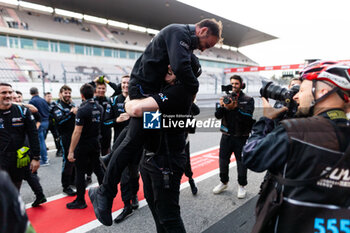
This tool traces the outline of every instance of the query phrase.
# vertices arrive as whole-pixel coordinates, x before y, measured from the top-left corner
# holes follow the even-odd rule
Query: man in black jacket
[[[12,104],[12,85],[5,83],[0,83],[0,167],[9,173],[12,181],[18,189],[20,189],[26,166],[30,166],[31,171],[34,172],[40,167],[40,151],[38,133],[33,116],[30,112],[29,109],[21,106]],[[25,140],[26,134],[28,136],[31,153],[26,153]]]
[[[238,181],[239,187],[238,185],[237,198],[244,198],[246,194],[245,186],[247,185],[247,170],[242,162],[241,155],[242,149],[249,135],[253,122],[252,118],[254,110],[254,99],[244,94],[242,90],[245,85],[241,77],[237,75],[233,75],[230,79],[232,86],[232,93],[235,94],[230,97],[230,103],[226,104],[223,101],[224,97],[220,97],[220,104],[215,113],[215,117],[222,120],[221,130],[222,136],[220,143],[219,161],[220,167],[220,184],[213,189],[213,194],[218,194],[225,190],[228,186],[229,176],[229,165],[232,152],[234,153],[237,165]]]
[[[63,192],[70,196],[74,196],[76,194],[70,186],[70,185],[74,183],[74,164],[68,160],[68,152],[71,141],[71,137],[74,130],[75,122],[75,117],[77,112],[77,108],[72,100],[71,95],[72,90],[68,85],[63,85],[60,89],[60,98],[57,102],[57,104],[53,107],[52,112],[54,118],[57,125],[57,129],[59,133],[60,137],[60,142],[62,146],[63,151],[62,162],[62,170],[61,181],[63,189]]]
[[[191,56],[195,48],[203,51],[214,46],[217,42],[221,41],[222,24],[214,19],[205,19],[194,25],[185,25],[173,24],[168,26],[161,30],[147,47],[144,52],[134,65],[131,75],[129,85],[129,95],[130,99],[138,99],[159,93],[161,87],[165,85],[164,78],[168,71],[169,63],[174,73],[182,84],[187,92],[194,96],[197,93],[199,84],[193,71],[191,65]],[[144,140],[142,125],[142,118],[131,117],[129,124],[129,128],[125,138],[120,145],[114,152],[106,172],[103,183],[100,187],[89,189],[89,196],[93,198],[94,211],[99,221],[106,225],[112,225],[111,210],[111,203],[117,192],[117,185],[120,180],[122,172],[127,165],[130,159],[137,154],[136,151],[143,146]]]

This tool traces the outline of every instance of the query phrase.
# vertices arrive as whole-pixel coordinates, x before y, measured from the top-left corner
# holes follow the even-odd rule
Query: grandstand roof
[[[215,18],[222,21],[224,29],[223,32],[224,44],[236,47],[241,47],[275,39],[276,37],[243,25],[213,14],[174,0],[115,0],[83,0],[85,1],[77,0],[26,0],[30,2],[53,7],[81,13],[109,19],[159,30],[165,26],[172,23],[195,23],[204,18]]]

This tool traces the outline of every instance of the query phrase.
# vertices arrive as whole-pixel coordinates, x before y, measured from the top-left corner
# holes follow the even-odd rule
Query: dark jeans
[[[186,155],[178,153],[177,155],[172,155],[172,159],[176,160],[176,163],[171,162],[173,175],[170,175],[170,182],[169,180],[170,188],[168,189],[164,189],[163,176],[159,168],[155,167],[154,162],[160,167],[159,156],[151,157],[145,156],[141,164],[141,168],[140,169],[144,187],[144,192],[146,200],[154,218],[157,230],[158,233],[179,233],[186,232],[183,222],[181,218],[179,200],[180,188],[180,184],[184,169],[185,164],[187,159]]]
[[[38,134],[40,147],[41,163],[46,163],[48,158],[47,157],[47,149],[45,141],[45,136],[47,132],[49,125],[49,121],[47,120],[43,120],[45,121],[42,121],[38,130]]]
[[[61,184],[62,183],[62,188],[68,188],[69,186],[70,185],[74,183],[74,163],[70,162],[68,159],[68,154],[71,141],[71,136],[73,135],[66,134],[62,134],[61,137],[61,144],[63,152],[62,161]]]
[[[98,140],[96,139],[95,141],[81,142],[80,141],[75,151],[75,155],[76,161],[75,160],[76,172],[76,177],[77,199],[80,202],[85,202],[85,197],[84,199],[86,185],[85,180],[85,175],[90,169],[94,172],[97,177],[99,184],[101,184],[103,179],[103,173],[102,169],[100,165],[99,157],[100,149]]]
[[[220,179],[222,183],[227,183],[229,180],[229,166],[230,160],[232,153],[233,152],[235,156],[237,165],[238,181],[239,185],[243,186],[247,185],[247,169],[243,163],[242,162],[242,149],[246,142],[247,138],[248,137],[239,137],[222,134],[222,137],[220,143],[219,161],[220,167]]]
[[[141,153],[138,153],[140,149],[144,143],[144,133],[142,127],[143,122],[141,118],[131,118],[129,124],[120,134],[117,140],[113,146],[112,157],[107,168],[103,181],[102,187],[99,189],[108,196],[112,198],[116,196],[118,190],[118,186],[117,186],[121,179],[122,173],[126,167],[130,164],[138,164],[141,158]]]

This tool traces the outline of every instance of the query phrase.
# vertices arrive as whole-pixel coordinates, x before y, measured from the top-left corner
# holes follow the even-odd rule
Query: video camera
[[[260,94],[262,97],[269,98],[276,100],[281,101],[283,105],[287,107],[288,109],[285,116],[287,118],[294,118],[297,111],[298,104],[293,100],[293,98],[299,91],[300,87],[299,85],[295,85],[290,89],[284,88],[271,82],[262,81],[262,87],[260,90]]]
[[[223,103],[225,104],[229,104],[233,101],[232,100],[237,98],[237,93],[233,92],[232,91],[232,85],[230,84],[228,85],[221,85],[221,91],[226,93],[227,95],[228,96],[224,96]]]

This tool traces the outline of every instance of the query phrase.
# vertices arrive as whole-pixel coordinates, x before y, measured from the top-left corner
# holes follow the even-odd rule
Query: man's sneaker
[[[69,209],[83,209],[87,208],[87,206],[85,202],[74,200],[75,201],[66,204],[66,207]]]
[[[42,195],[36,197],[35,201],[32,203],[32,207],[37,207],[41,204],[47,202],[47,201],[46,197],[42,194]]]
[[[92,204],[93,204],[94,210],[96,217],[102,224],[107,226],[111,226],[113,222],[112,218],[112,214],[111,211],[113,202],[113,198],[108,198],[107,195],[103,195],[99,189],[101,188],[97,187],[94,187],[89,189],[88,194]]]
[[[99,159],[101,163],[103,169],[106,171],[110,160],[112,156],[112,154],[110,153],[103,156],[100,156]]]
[[[123,221],[125,219],[133,214],[133,210],[132,206],[125,206],[121,214],[118,215],[117,218],[114,219],[115,224],[116,223],[119,223]]]
[[[65,188],[64,187],[63,192],[69,196],[75,196],[76,194],[76,193],[72,188],[68,187],[69,188]]]
[[[136,196],[132,198],[131,203],[132,209],[136,210],[137,208],[138,210],[139,204],[139,203],[137,195],[134,195]]]
[[[225,190],[226,188],[227,190],[228,185],[221,182],[221,183],[214,188],[213,191],[214,194],[219,194]]]
[[[42,167],[49,166],[50,165],[49,161],[45,161],[47,162],[40,162],[40,166]]]
[[[190,180],[188,181],[190,185],[192,194],[195,195],[197,194],[198,190],[198,189],[195,184],[194,180],[191,178],[192,179],[188,179]]]
[[[242,199],[246,197],[246,190],[244,186],[239,185],[238,188],[237,197],[240,199]]]

